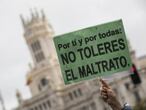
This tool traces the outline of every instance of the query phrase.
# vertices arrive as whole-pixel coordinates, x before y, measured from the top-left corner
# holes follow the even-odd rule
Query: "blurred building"
[[[24,19],[21,15],[21,18],[24,30],[24,36],[33,60],[34,64],[32,67],[30,64],[30,70],[27,74],[26,80],[32,96],[30,99],[23,99],[21,94],[18,90],[16,94],[19,104],[19,106],[14,110],[109,110],[109,108],[103,101],[100,96],[99,91],[99,85],[96,79],[83,82],[71,85],[69,85],[65,86],[62,78],[60,69],[52,38],[53,38],[54,34],[54,31],[51,25],[49,24],[47,19],[43,11],[41,11],[41,14],[36,11],[35,11],[31,13],[31,19],[29,20]],[[141,90],[142,86],[138,87],[136,87],[133,85],[129,76],[129,71],[126,72],[122,73],[122,76],[120,73],[120,77],[112,76],[113,81],[109,82],[110,84],[118,95],[119,100],[120,99],[121,103],[129,102],[132,106],[133,105],[142,98],[143,98],[145,89]],[[133,60],[133,62],[137,63],[137,59],[135,55],[135,50],[134,52],[130,46],[131,50],[131,56]],[[145,75],[143,78],[146,77]]]
[[[140,69],[146,69],[146,56],[143,56],[138,58],[138,62]]]

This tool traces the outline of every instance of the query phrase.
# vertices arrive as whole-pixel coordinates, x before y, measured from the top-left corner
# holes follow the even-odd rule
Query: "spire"
[[[6,110],[4,103],[4,101],[0,90],[0,101],[2,108],[2,110]]]
[[[37,19],[39,18],[39,14],[36,8],[35,9],[35,15]]]
[[[44,10],[42,8],[41,12],[43,21],[44,19],[45,21],[46,17],[44,13]]]
[[[31,17],[32,17],[31,20],[34,20],[35,16],[32,9],[30,9]]]
[[[23,25],[24,28],[26,24],[24,19],[22,15],[20,15],[20,18]]]
[[[24,31],[26,31],[30,25],[30,28],[32,24],[40,22],[44,22],[47,23],[46,15],[45,14],[43,10],[39,10],[38,12],[37,8],[31,8],[29,9],[30,11],[30,15],[32,16],[28,17],[25,17],[21,15],[20,16]],[[52,26],[48,27],[51,28],[51,27]]]

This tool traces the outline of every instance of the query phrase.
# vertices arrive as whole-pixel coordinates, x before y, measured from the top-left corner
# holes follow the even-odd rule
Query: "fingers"
[[[106,95],[101,95],[103,100],[106,101],[108,100],[108,96]]]
[[[107,101],[108,97],[108,88],[104,87],[101,87],[100,90],[101,95],[104,101]]]
[[[100,93],[101,91],[101,96],[105,102],[107,102],[111,94],[110,92],[112,91],[110,87],[104,80],[100,79],[101,84]]]
[[[101,96],[104,100],[105,102],[108,98],[108,94],[104,92],[101,92]]]
[[[103,87],[101,87],[100,90],[102,92],[107,92],[109,88]]]
[[[102,85],[103,86],[107,88],[111,88],[109,86],[104,80],[100,79],[100,81]]]
[[[104,80],[100,79],[101,85],[100,92],[101,96],[104,101],[104,102],[108,103],[111,107],[115,109],[115,106],[119,105],[120,106],[119,101],[118,101],[115,93],[111,88]],[[120,110],[122,108],[120,107],[120,109],[116,109],[116,110]]]

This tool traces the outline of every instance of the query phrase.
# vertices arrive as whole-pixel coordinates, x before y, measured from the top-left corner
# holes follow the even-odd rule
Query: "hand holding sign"
[[[122,107],[120,103],[117,98],[116,94],[115,93],[110,87],[104,80],[100,79],[101,85],[100,92],[102,97],[104,101],[110,105],[113,110],[122,110]]]

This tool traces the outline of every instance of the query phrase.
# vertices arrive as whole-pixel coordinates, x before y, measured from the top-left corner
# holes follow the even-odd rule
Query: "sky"
[[[19,15],[23,14],[24,18],[26,19],[30,18],[30,9],[36,8],[39,12],[42,8],[46,15],[49,22],[53,27],[56,35],[57,35],[87,27],[119,19],[122,19],[123,21],[127,37],[129,40],[138,57],[146,55],[146,44],[145,46],[146,38],[146,30],[145,32],[146,26],[146,0],[0,0],[0,41],[0,89],[4,99],[7,110],[9,110],[17,106],[17,101],[15,95],[16,89],[18,89],[22,92],[24,100],[30,97],[30,93],[28,88],[26,85],[25,77],[29,69],[27,63],[32,62],[30,54],[24,38],[23,37],[23,29]],[[1,106],[0,109],[1,110]]]

